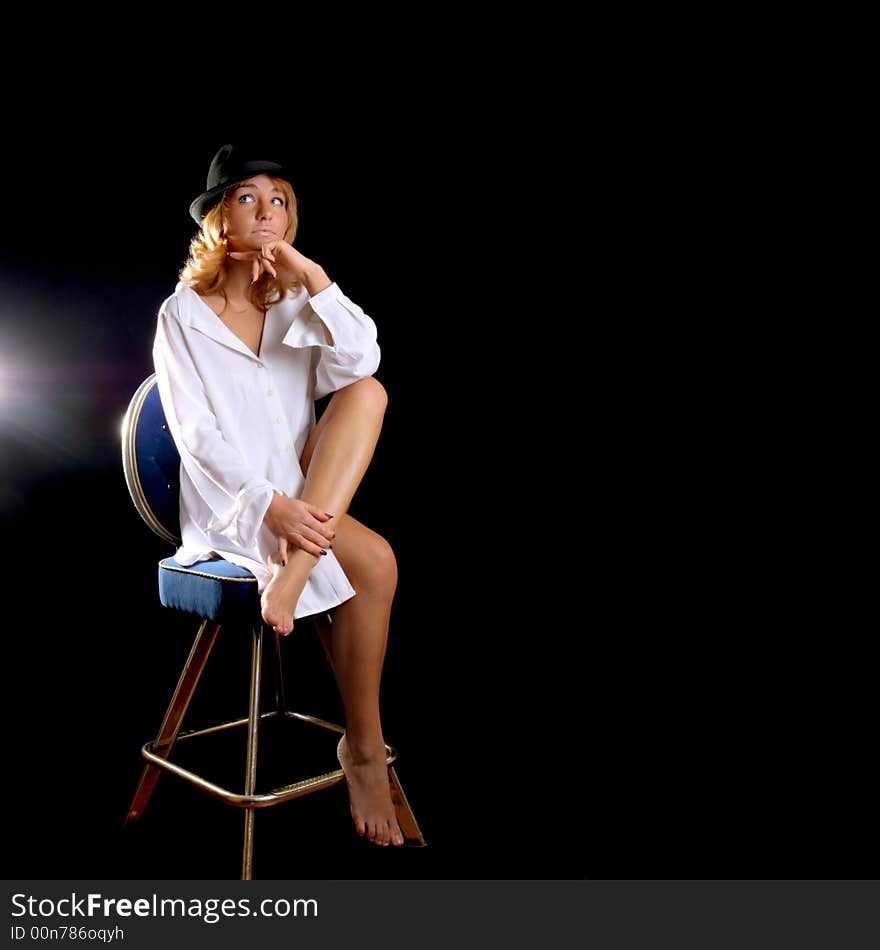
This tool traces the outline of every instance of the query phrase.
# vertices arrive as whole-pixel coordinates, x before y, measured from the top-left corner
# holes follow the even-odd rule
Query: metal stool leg
[[[214,624],[207,630],[210,621],[204,620],[199,629],[160,728],[155,744],[155,753],[163,758],[167,758],[171,751],[188,707],[220,628],[220,624]],[[124,823],[136,820],[143,814],[160,774],[160,769],[152,764],[145,766]]]
[[[281,718],[286,718],[288,713],[284,688],[282,661],[280,645],[280,636],[276,631],[274,634],[274,640],[276,663],[276,705],[277,715]]]
[[[246,771],[244,795],[254,795],[256,784],[258,735],[260,716],[260,687],[262,660],[263,626],[253,629],[249,712]],[[244,841],[241,880],[252,880],[254,820],[254,807],[246,807],[245,812]]]
[[[390,766],[388,770],[392,802],[394,806],[397,820],[404,838],[404,845],[411,847],[421,847],[427,844],[422,834],[393,766]]]

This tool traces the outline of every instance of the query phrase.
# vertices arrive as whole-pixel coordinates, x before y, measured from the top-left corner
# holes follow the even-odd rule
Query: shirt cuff
[[[336,282],[331,282],[330,285],[309,298],[308,302],[316,312],[320,312],[322,306],[332,305],[334,301],[338,301],[345,296]]]
[[[250,548],[255,544],[257,535],[263,523],[263,519],[273,497],[275,489],[271,484],[263,480],[255,480],[247,483],[238,494],[232,506],[225,512],[213,515],[208,525],[208,531],[222,536],[242,548]]]
[[[376,335],[373,323],[358,306],[348,300],[335,282],[309,299],[307,306],[294,321],[283,340],[284,344],[293,348],[316,346],[335,352],[336,357],[344,361],[357,359],[367,340],[374,341]],[[333,343],[328,342],[325,329],[330,333]]]

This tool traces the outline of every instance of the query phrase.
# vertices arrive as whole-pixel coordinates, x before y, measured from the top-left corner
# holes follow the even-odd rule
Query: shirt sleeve
[[[345,295],[335,282],[312,297],[297,315],[282,342],[289,347],[318,347],[318,358],[315,364],[315,400],[321,397],[374,374],[380,362],[380,351],[377,341],[377,330],[374,321],[356,304]],[[329,332],[332,343],[328,341],[325,329]]]
[[[244,548],[252,547],[275,489],[265,478],[255,476],[240,451],[225,438],[218,424],[187,341],[186,329],[176,317],[164,309],[160,312],[153,350],[153,357],[161,401],[169,428],[189,479],[212,513],[205,530],[221,535]]]

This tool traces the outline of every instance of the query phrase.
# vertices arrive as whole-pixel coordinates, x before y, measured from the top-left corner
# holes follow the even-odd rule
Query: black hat
[[[290,180],[282,165],[273,161],[247,159],[236,153],[233,145],[227,144],[219,149],[212,160],[207,177],[206,190],[190,204],[190,213],[197,224],[201,224],[201,220],[227,189],[239,182],[259,174],[265,174]]]

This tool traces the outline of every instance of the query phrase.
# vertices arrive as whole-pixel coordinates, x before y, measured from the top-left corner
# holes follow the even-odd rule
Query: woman
[[[314,263],[291,246],[297,230],[296,200],[282,165],[245,156],[226,144],[212,159],[205,192],[193,201],[189,211],[200,227],[174,293],[160,307],[153,355],[163,408],[181,457],[180,513],[182,544],[175,556],[184,565],[217,555],[250,569],[258,579],[264,621],[278,633],[290,634],[296,618],[335,608],[330,645],[347,724],[337,754],[346,776],[352,814],[358,833],[379,845],[404,844],[390,796],[379,710],[379,684],[397,575],[394,554],[385,540],[345,512],[372,458],[388,397],[373,376],[379,362],[375,323]],[[334,393],[316,426],[314,400]]]

